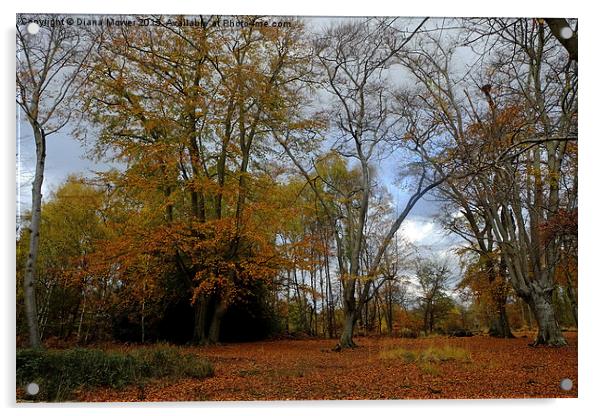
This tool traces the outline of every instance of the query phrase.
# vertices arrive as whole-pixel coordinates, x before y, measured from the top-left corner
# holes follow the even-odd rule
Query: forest
[[[64,25],[59,15],[17,15],[16,100],[24,152],[17,157],[31,161],[30,172],[17,176],[17,189],[28,189],[26,208],[17,216],[16,269],[17,398],[26,401],[113,401],[576,397],[578,304],[577,19],[523,18],[302,18],[263,16],[129,16],[130,24],[86,24],[125,16],[77,16],[81,24]],[[83,151],[90,169],[76,170],[49,184],[47,163],[57,137],[69,138],[74,158]],[[558,387],[564,377],[570,377],[570,388]]]

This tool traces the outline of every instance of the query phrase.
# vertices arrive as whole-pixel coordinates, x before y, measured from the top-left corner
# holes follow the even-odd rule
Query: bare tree
[[[36,150],[36,161],[32,189],[31,221],[29,227],[31,237],[24,275],[24,300],[29,331],[30,345],[35,348],[40,346],[35,290],[36,280],[36,265],[40,235],[42,188],[45,167],[47,138],[65,127],[72,119],[72,111],[79,87],[85,78],[84,74],[85,64],[91,49],[91,42],[86,42],[82,34],[76,27],[49,24],[55,16],[51,15],[17,16],[16,35],[17,45],[16,100],[33,132]],[[27,28],[27,23],[34,20],[41,23],[34,23],[30,34]],[[40,30],[35,34],[35,28]]]
[[[315,42],[315,53],[319,73],[317,82],[324,87],[331,99],[326,115],[331,122],[329,133],[333,136],[332,150],[349,163],[356,162],[358,175],[356,186],[351,190],[354,205],[341,214],[332,210],[328,202],[316,183],[323,182],[333,192],[339,192],[326,179],[312,173],[293,153],[291,136],[276,135],[276,137],[314,190],[327,215],[335,237],[339,271],[343,292],[344,325],[337,349],[354,347],[353,335],[355,326],[363,307],[374,295],[379,286],[374,284],[375,278],[380,275],[381,260],[398,229],[417,202],[428,192],[444,180],[418,163],[416,188],[411,194],[405,206],[390,224],[373,256],[370,264],[363,267],[361,259],[366,243],[366,225],[376,184],[372,164],[382,155],[383,147],[404,130],[403,115],[395,112],[390,104],[395,86],[388,77],[395,56],[423,26],[425,19],[404,37],[395,27],[395,19],[368,19],[360,22],[344,23],[333,26],[318,36]],[[420,160],[422,154],[416,152]]]
[[[544,19],[554,36],[563,46],[567,51],[571,60],[578,61],[578,44],[577,29],[573,30],[567,19],[561,18],[548,18]]]
[[[483,132],[491,143],[511,148],[511,152],[501,151],[496,158],[497,162],[491,177],[478,177],[481,194],[488,202],[486,211],[508,268],[510,279],[516,292],[529,304],[535,315],[539,327],[535,344],[562,346],[566,344],[556,320],[552,297],[556,284],[556,271],[562,254],[560,238],[554,238],[544,241],[541,231],[543,226],[556,218],[562,210],[572,210],[570,192],[564,192],[560,185],[565,174],[564,166],[569,160],[568,142],[577,138],[577,62],[573,61],[567,64],[556,41],[543,22],[524,19],[509,25],[498,19],[491,24],[499,30],[504,39],[494,63],[497,72],[492,79],[508,97],[495,100],[488,91],[483,91],[489,102],[488,121],[483,122]],[[514,115],[516,108],[523,112]]]
[[[449,268],[445,263],[432,260],[427,260],[423,258],[419,258],[416,263],[416,276],[418,281],[419,301],[423,316],[423,325],[425,334],[433,332],[436,322],[447,314],[452,305],[451,300],[446,292],[451,277]]]
[[[561,345],[566,344],[555,319],[552,297],[556,284],[556,267],[561,256],[561,246],[558,239],[542,240],[541,229],[562,211],[576,208],[572,190],[560,188],[566,177],[567,144],[576,138],[577,93],[576,60],[568,63],[561,49],[542,21],[527,19],[488,19],[469,23],[469,37],[462,42],[473,46],[476,62],[480,62],[482,71],[474,71],[475,64],[461,80],[450,77],[450,56],[455,47],[444,48],[438,39],[431,38],[430,44],[402,57],[403,62],[419,80],[425,94],[415,96],[423,101],[430,118],[436,121],[448,137],[450,150],[462,164],[464,177],[457,175],[444,187],[444,193],[458,204],[470,225],[472,238],[485,244],[479,249],[487,253],[492,239],[502,255],[504,270],[515,292],[529,304],[538,322],[539,332],[534,344]],[[441,161],[432,159],[433,167],[444,172]]]

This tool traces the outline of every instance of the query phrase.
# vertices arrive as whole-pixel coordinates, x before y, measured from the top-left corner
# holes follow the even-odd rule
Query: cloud
[[[434,225],[432,221],[423,221],[408,219],[404,222],[401,231],[403,235],[409,242],[413,243],[417,243],[426,240],[433,234],[434,230]]]
[[[451,214],[451,217],[455,219],[462,217],[464,215],[461,210],[459,210]]]

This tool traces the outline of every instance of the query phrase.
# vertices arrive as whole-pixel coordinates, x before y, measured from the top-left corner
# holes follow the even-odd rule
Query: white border
[[[2,282],[0,306],[3,310],[1,353],[3,371],[0,384],[1,404],[8,409],[4,414],[89,415],[105,415],[108,411],[119,415],[210,414],[239,415],[242,411],[246,414],[277,415],[286,414],[307,416],[308,413],[362,415],[371,410],[387,414],[484,415],[505,415],[519,413],[558,415],[592,413],[600,399],[600,314],[596,308],[601,291],[600,254],[600,173],[600,160],[602,153],[596,121],[600,119],[600,74],[599,16],[592,6],[583,3],[551,0],[545,1],[506,0],[496,2],[465,2],[438,0],[411,2],[368,1],[351,3],[343,0],[305,0],[291,6],[277,0],[222,0],[211,3],[190,0],[166,1],[150,0],[138,1],[108,0],[71,3],[65,0],[27,0],[18,2],[3,2],[2,9],[2,96],[0,113],[3,121],[1,178],[3,199],[0,205],[2,212]],[[580,69],[580,216],[580,309],[581,321],[579,339],[579,399],[537,400],[502,400],[342,402],[303,402],[195,403],[128,405],[39,405],[16,408],[14,384],[15,296],[14,276],[15,256],[15,169],[14,34],[15,16],[17,12],[95,13],[252,14],[334,16],[396,15],[403,16],[508,16],[579,17]]]

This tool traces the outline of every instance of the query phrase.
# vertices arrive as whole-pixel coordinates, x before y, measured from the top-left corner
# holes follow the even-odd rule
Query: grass
[[[436,376],[440,374],[439,364],[444,362],[453,361],[463,363],[468,363],[473,360],[469,352],[461,348],[446,345],[442,347],[437,347],[431,346],[426,349],[419,351],[409,350],[402,348],[395,348],[381,352],[380,358],[387,360],[402,360],[405,364],[416,363],[423,372],[430,375]]]
[[[240,377],[256,376],[261,374],[261,372],[260,370],[255,368],[250,368],[252,369],[242,369],[237,371],[237,375],[242,376]]]
[[[183,354],[178,348],[164,345],[142,348],[130,353],[107,351],[96,349],[43,350],[25,349],[17,350],[16,363],[16,380],[19,387],[34,382],[40,386],[40,394],[30,398],[43,401],[60,401],[69,400],[77,389],[101,386],[107,386],[113,388],[121,388],[127,385],[137,384],[142,388],[149,379],[169,377],[174,379],[183,377],[202,378],[213,375],[213,368],[210,362],[193,354]]]
[[[419,355],[414,351],[401,348],[396,348],[381,352],[380,358],[385,359],[400,359],[406,363],[412,363],[417,361]]]
[[[425,350],[421,353],[421,361],[436,363],[448,361],[471,362],[472,360],[470,353],[462,348],[454,347],[448,345],[443,347],[430,347]]]
[[[438,376],[441,372],[441,371],[438,365],[429,362],[425,362],[420,364],[419,367],[425,374],[428,374],[432,376]]]
[[[470,362],[472,359],[468,351],[461,348],[449,346],[437,347],[431,346],[426,349],[421,351],[408,350],[403,348],[395,348],[381,352],[380,358],[385,359],[401,359],[406,363],[423,362],[438,363],[448,361]]]

